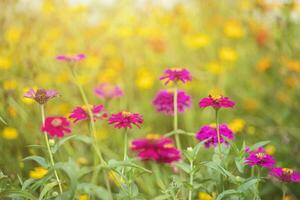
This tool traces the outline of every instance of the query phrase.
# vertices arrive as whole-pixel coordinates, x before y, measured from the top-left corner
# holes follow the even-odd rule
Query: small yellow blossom
[[[11,127],[6,127],[2,132],[2,137],[5,139],[9,140],[13,140],[17,138],[18,137],[18,133],[16,129]]]
[[[77,159],[77,163],[81,165],[85,165],[89,163],[88,159],[85,157],[80,157]]]
[[[239,132],[243,130],[246,124],[245,120],[238,118],[235,119],[231,122],[228,124],[229,128],[235,133]]]
[[[11,59],[7,58],[9,57],[0,56],[0,70],[6,70],[10,68],[12,64]]]
[[[260,72],[265,72],[267,70],[271,67],[271,60],[269,58],[265,57],[263,58],[262,58],[257,62],[256,66],[256,70]]]
[[[142,90],[146,90],[151,89],[154,83],[155,78],[153,74],[148,70],[144,68],[139,70],[138,70],[137,74],[136,83],[137,87]]]
[[[12,26],[14,27],[9,27],[5,33],[4,37],[7,42],[10,43],[17,43],[19,40],[21,35],[21,31],[22,31],[20,28],[16,27]]]
[[[285,81],[285,82],[287,85],[288,86],[292,88],[293,88],[299,85],[299,79],[297,77],[293,76],[289,76]]]
[[[196,49],[205,47],[209,45],[210,43],[210,39],[208,35],[200,33],[197,34],[191,35],[189,35],[184,37],[183,41],[186,46],[192,49]]]
[[[225,36],[230,37],[228,38],[238,39],[242,37],[243,37],[244,33],[243,29],[239,21],[233,20],[229,20],[231,21],[227,21],[224,26],[224,32]]]
[[[24,102],[26,104],[31,104],[35,101],[33,99],[24,97],[24,94],[31,88],[23,88],[23,90],[20,95],[20,97],[23,103]],[[37,89],[35,86],[33,89]]]
[[[209,90],[208,94],[210,94],[212,96],[217,97],[222,96],[223,93],[224,95],[224,91],[222,89],[218,88],[214,88],[210,90]]]
[[[3,89],[6,90],[12,90],[16,89],[17,85],[17,81],[14,79],[8,79],[10,80],[5,80],[3,83]]]
[[[201,200],[214,200],[214,197],[211,195],[205,192],[199,192],[198,195],[198,199]]]
[[[238,56],[237,57],[237,52],[233,49],[229,47],[222,47],[219,51],[219,58],[223,61],[230,62],[234,62],[236,61]]]
[[[85,194],[83,194],[79,196],[79,200],[89,200],[89,196]]]
[[[210,62],[212,63],[208,63],[207,66],[208,71],[213,74],[217,75],[223,72],[224,70],[223,66],[219,63],[217,62]]]
[[[29,176],[34,179],[40,179],[44,177],[48,172],[48,170],[42,167],[35,167],[34,169],[29,172]]]
[[[289,70],[292,71],[296,72],[300,72],[300,61],[296,60],[290,60],[288,61],[287,61],[286,65]]]
[[[274,145],[267,145],[265,148],[267,154],[272,155],[275,153],[276,149]]]

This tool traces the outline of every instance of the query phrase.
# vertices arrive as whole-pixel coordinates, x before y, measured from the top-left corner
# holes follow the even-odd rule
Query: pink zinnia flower
[[[114,124],[114,127],[117,128],[132,128],[132,124],[140,128],[139,124],[141,124],[143,123],[143,119],[142,116],[136,113],[132,113],[124,111],[123,112],[115,113],[117,114],[112,114],[109,119],[109,124]]]
[[[211,106],[212,107],[215,109],[224,108],[231,108],[235,106],[235,102],[230,99],[227,97],[222,96],[214,97],[211,95],[209,95],[209,96],[200,100],[199,105],[200,108],[203,108]]]
[[[206,148],[208,148],[212,146],[214,146],[214,147],[218,145],[218,139],[216,127],[211,125],[204,125],[204,126],[200,128],[199,132],[196,134],[196,138],[201,141],[205,141],[204,143]],[[224,138],[224,137],[230,140],[232,140],[234,139],[234,135],[232,131],[230,130],[226,124],[221,124],[219,125],[220,143],[223,143],[228,144],[228,143]]]
[[[259,148],[253,151],[246,150],[246,152],[250,155],[245,159],[245,163],[250,166],[252,167],[256,165],[257,165],[268,168],[273,167],[276,162],[271,155],[267,154],[264,148],[263,147],[259,147]]]
[[[152,102],[158,112],[160,112],[164,113],[168,115],[173,115],[174,113],[174,92],[172,91],[166,90],[163,90],[159,91]],[[183,91],[178,91],[177,98],[177,104],[178,112],[182,113],[183,112],[188,108],[191,106],[191,97],[186,93]]]
[[[77,106],[71,113],[69,116],[70,119],[73,119],[74,124],[75,123],[79,121],[88,120],[89,118],[89,114],[87,109],[85,106],[79,107],[81,106]],[[94,105],[93,107],[92,105],[91,111],[93,115],[93,119],[95,120],[98,119],[104,119],[108,117],[108,115],[103,105]]]
[[[79,61],[84,59],[86,58],[85,54],[79,54],[75,55],[58,55],[56,58],[56,60],[60,61],[73,62]]]
[[[101,98],[106,99],[110,99],[120,97],[124,95],[124,94],[120,87],[114,85],[109,83],[102,83],[95,87],[94,90],[95,95]]]
[[[274,177],[283,182],[299,182],[300,180],[300,174],[295,172],[294,170],[287,168],[272,168],[269,174]]]
[[[63,137],[65,133],[70,133],[71,131],[70,126],[70,122],[64,117],[56,116],[52,116],[54,117],[47,117],[41,129],[43,132],[47,132],[51,137],[56,137],[54,136],[61,138]]]
[[[163,137],[157,134],[149,134],[145,137],[147,138],[135,139],[132,143],[131,150],[135,151],[138,153],[138,157],[142,159],[143,160],[151,160],[162,163],[172,163],[172,162],[180,160],[181,156],[180,151],[174,147],[172,139],[167,137]]]
[[[35,90],[31,88],[24,94],[24,97],[33,99],[40,104],[44,104],[49,100],[57,96],[58,96],[58,92],[54,90],[37,89],[35,92]]]
[[[184,83],[185,83],[192,80],[192,77],[190,73],[187,69],[181,68],[171,68],[166,70],[165,70],[163,75],[160,78],[160,80],[165,80],[165,83],[163,84],[167,85],[170,82],[176,82],[180,81]]]

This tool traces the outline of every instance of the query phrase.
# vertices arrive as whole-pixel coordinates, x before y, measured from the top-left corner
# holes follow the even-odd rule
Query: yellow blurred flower
[[[87,158],[85,157],[80,157],[77,159],[77,163],[81,165],[85,165],[89,163]]]
[[[31,104],[35,101],[33,99],[24,97],[24,94],[31,88],[23,88],[22,92],[20,93],[20,97],[21,101],[25,103],[26,104]],[[36,89],[35,87],[34,89]]]
[[[88,67],[86,68],[91,68],[93,69],[99,67],[101,64],[101,58],[99,56],[93,55],[89,55],[86,59],[84,63],[84,66]]]
[[[44,0],[42,6],[42,10],[43,14],[47,15],[53,13],[55,11],[55,7],[52,0]]]
[[[102,73],[99,74],[97,78],[97,81],[100,82],[115,82],[117,80],[119,73],[114,69],[111,68],[107,68],[103,70]]]
[[[211,88],[213,89],[209,90],[208,94],[209,94],[216,97],[221,96],[222,96],[223,93],[224,95],[224,91],[222,89],[218,88]]]
[[[285,91],[278,91],[276,94],[276,99],[281,102],[284,103],[288,102],[289,101],[289,97],[286,93]]]
[[[108,68],[112,68],[114,70],[119,71],[117,70],[122,70],[123,68],[123,63],[121,59],[117,58],[112,58],[108,60],[106,64],[106,65]]]
[[[133,36],[134,33],[132,28],[128,26],[122,26],[124,27],[119,27],[117,31],[117,35],[122,38],[129,38],[129,37]]]
[[[225,36],[230,37],[228,38],[238,39],[242,37],[243,37],[244,33],[244,31],[239,21],[233,20],[229,20],[231,21],[227,21],[224,26],[224,32]]]
[[[257,101],[254,99],[247,99],[243,101],[242,105],[244,109],[249,111],[253,111],[257,109],[258,105]]]
[[[48,170],[42,167],[35,167],[34,169],[29,172],[29,176],[34,179],[40,179],[44,177],[48,172]]]
[[[11,106],[10,106],[6,109],[8,110],[8,114],[13,118],[15,118],[17,116],[17,112],[15,108]]]
[[[219,63],[217,62],[211,62],[207,64],[207,68],[210,73],[217,75],[223,72],[224,70],[223,66]]]
[[[139,89],[144,90],[151,89],[153,85],[155,78],[152,72],[145,68],[141,68],[143,69],[139,69],[136,76],[137,76],[136,80],[136,84]]]
[[[214,200],[214,198],[215,200],[214,195],[209,195],[208,193],[204,192],[199,192],[198,195],[198,199],[201,200]]]
[[[290,76],[286,78],[285,82],[288,86],[292,88],[298,86],[299,84],[299,79],[295,76]]]
[[[11,26],[13,27],[9,27],[5,33],[4,36],[5,40],[9,43],[17,43],[19,40],[21,35],[21,31],[22,31],[19,27]]]
[[[208,35],[200,33],[197,34],[184,36],[183,40],[184,44],[189,48],[194,49],[202,48],[208,46],[210,43],[210,39]]]
[[[17,138],[18,137],[18,133],[16,129],[11,127],[7,127],[3,129],[2,133],[2,137],[5,139],[9,140],[13,140]]]
[[[288,69],[291,71],[298,72],[300,72],[300,61],[296,60],[288,60],[286,64]]]
[[[108,174],[109,179],[117,186],[121,186],[122,183],[124,183],[124,179],[118,174],[112,170],[110,170]]]
[[[231,122],[228,124],[229,128],[235,133],[239,132],[243,130],[246,124],[245,120],[244,120],[240,118],[237,118],[235,119]]]
[[[89,196],[85,194],[79,196],[79,200],[89,200]]]
[[[11,68],[12,63],[10,58],[8,57],[0,56],[0,70],[5,70]]]
[[[8,79],[10,80],[5,80],[3,83],[3,89],[6,90],[12,90],[16,89],[17,85],[17,81],[14,79]]]
[[[81,74],[77,76],[77,80],[80,84],[84,85],[87,84],[90,79],[90,77],[89,76],[84,74]]]
[[[265,72],[267,70],[271,67],[271,60],[269,58],[265,57],[263,58],[262,58],[257,62],[256,66],[256,70],[260,72]]]
[[[274,154],[276,150],[275,146],[271,145],[267,145],[265,148],[267,154],[272,155]]]
[[[238,56],[237,57],[237,52],[233,49],[229,47],[222,47],[219,51],[219,58],[223,61],[230,62],[234,62],[236,61]]]

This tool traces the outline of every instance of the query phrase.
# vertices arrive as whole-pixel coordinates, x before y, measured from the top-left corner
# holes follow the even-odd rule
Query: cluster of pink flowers
[[[209,95],[209,96],[200,100],[199,105],[200,108],[211,107],[215,108],[213,109],[226,108],[231,108],[235,106],[235,102],[231,100],[227,97],[222,96],[214,97],[211,95]]]
[[[157,112],[161,112],[166,114],[169,115],[173,115],[174,113],[174,92],[171,90],[163,90],[159,91],[152,102],[155,107]],[[179,90],[177,95],[177,104],[178,112],[181,113],[191,106],[191,96],[190,96],[185,92],[181,90]]]
[[[124,112],[115,113],[117,114],[112,114],[109,119],[109,124],[114,124],[114,127],[117,128],[133,128],[132,125],[136,125],[139,129],[141,127],[139,125],[143,123],[143,118],[140,114],[136,113],[126,112],[128,111],[122,111]]]
[[[82,60],[86,58],[85,54],[79,54],[75,55],[60,55],[56,56],[56,60],[61,61],[72,62],[76,62]]]
[[[248,149],[247,147],[246,152],[250,155],[245,159],[245,163],[250,166],[252,167],[256,165],[262,166],[263,167],[270,168],[274,166],[276,162],[271,155],[267,154],[264,148],[263,147],[259,147],[259,148],[253,151],[250,151],[249,147]]]
[[[180,160],[181,156],[181,154],[179,150],[174,147],[172,139],[167,137],[163,137],[157,134],[149,134],[145,137],[147,138],[136,139],[132,141],[132,143],[131,150],[135,151],[138,153],[138,157],[139,157],[143,160],[151,160],[162,163],[172,163],[172,162]]]
[[[83,107],[77,106],[71,113],[69,116],[70,119],[73,119],[74,124],[75,123],[79,121],[89,120],[89,114],[86,107],[82,106]],[[108,114],[105,109],[103,105],[99,104],[101,105],[96,105],[92,106],[91,111],[93,115],[93,119],[95,120],[100,119],[106,119],[108,116]]]
[[[181,68],[168,68],[170,69],[166,69],[164,73],[160,78],[160,80],[166,81],[163,83],[166,85],[171,82],[176,83],[180,81],[184,83],[188,82],[192,80],[192,77],[190,73],[187,69]]]
[[[294,170],[287,168],[271,168],[269,174],[274,177],[280,181],[285,182],[299,182],[300,180],[300,173],[296,173]]]

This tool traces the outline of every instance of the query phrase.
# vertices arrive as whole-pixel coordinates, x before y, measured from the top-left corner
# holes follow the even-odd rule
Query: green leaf
[[[43,167],[46,168],[48,167],[48,165],[46,161],[43,157],[39,156],[30,156],[25,158],[24,157],[23,161],[30,160],[32,160],[36,162]]]
[[[6,121],[0,116],[0,121],[6,125],[7,125]]]
[[[244,171],[244,165],[245,167],[244,163],[244,159],[242,158],[243,159],[239,158],[235,158],[235,163],[237,168],[240,173],[243,173]]]
[[[251,179],[245,182],[241,185],[238,187],[238,191],[243,192],[245,192],[255,185],[259,182],[259,179]]]
[[[240,194],[240,192],[232,189],[224,191],[217,196],[216,200],[222,200],[224,197],[234,195]]]
[[[270,141],[263,141],[259,142],[249,147],[251,151],[252,151],[260,147],[265,146],[265,145],[270,143]]]
[[[76,135],[70,135],[72,136],[65,137],[57,142],[52,148],[52,152],[55,153],[56,153],[59,148],[66,142],[71,139],[76,137]]]
[[[190,174],[192,170],[191,171],[190,165],[186,164],[188,163],[181,162],[180,163],[176,163],[176,166],[183,170],[184,171],[188,174]]]
[[[13,199],[16,198],[25,198],[27,200],[36,200],[37,198],[30,193],[29,192],[15,189],[11,189],[13,190],[9,190],[3,191],[1,195],[5,196],[3,197],[8,197]]]
[[[153,172],[143,167],[133,163],[132,160],[118,161],[117,161],[113,159],[108,161],[108,167],[110,168],[114,168],[112,169],[122,166],[131,167],[139,169],[148,173],[152,173]]]
[[[107,190],[100,186],[95,185],[91,183],[81,183],[79,184],[78,185],[78,191],[92,195],[94,195],[100,199],[105,200],[110,199],[109,196],[109,192],[108,194]]]
[[[42,200],[45,195],[53,188],[57,185],[59,184],[56,182],[51,182],[53,183],[46,184],[43,188],[40,194],[39,199],[40,200]]]

